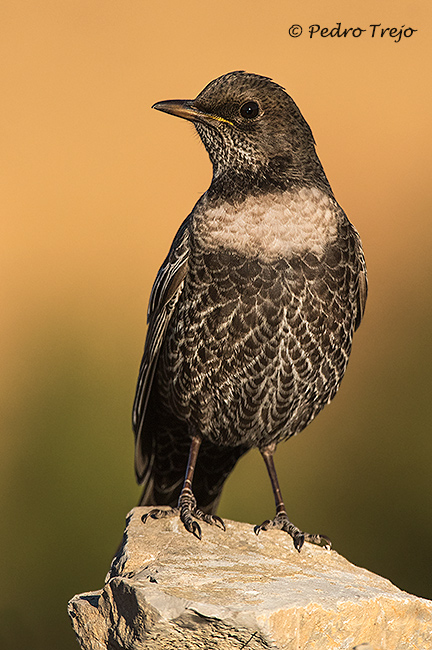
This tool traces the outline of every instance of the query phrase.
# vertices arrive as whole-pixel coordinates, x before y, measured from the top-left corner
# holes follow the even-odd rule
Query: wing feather
[[[148,328],[138,379],[133,409],[133,426],[135,437],[135,469],[137,478],[140,483],[146,480],[151,470],[153,451],[153,439],[146,420],[147,407],[153,384],[155,373],[160,352],[172,314],[183,289],[184,281],[188,269],[189,249],[189,216],[183,223],[175,237],[169,252],[156,277],[150,296],[147,318]]]
[[[355,238],[355,245],[356,257],[359,264],[357,290],[356,294],[357,312],[355,322],[355,331],[359,326],[364,314],[368,291],[367,271],[365,259],[360,238],[358,233],[353,227]]]

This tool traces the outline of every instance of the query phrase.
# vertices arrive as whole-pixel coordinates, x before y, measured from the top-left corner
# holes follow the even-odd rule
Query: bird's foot
[[[179,508],[160,509],[156,508],[150,511],[142,516],[141,519],[143,523],[147,522],[148,518],[159,519],[167,518],[175,516],[179,514]]]
[[[216,515],[206,514],[197,507],[196,500],[191,490],[187,489],[183,489],[178,502],[178,508],[180,512],[180,518],[186,529],[193,534],[199,539],[201,539],[201,528],[195,519],[206,522],[211,525],[215,525],[225,530],[225,525],[222,519]]]
[[[142,516],[143,523],[146,523],[149,517],[155,519],[160,519],[179,515],[187,531],[190,532],[199,539],[202,537],[201,528],[196,519],[207,523],[211,525],[215,525],[226,531],[225,525],[222,519],[216,515],[207,514],[197,508],[195,498],[192,492],[188,491],[181,494],[178,503],[178,507],[166,510],[158,509],[154,509]]]
[[[266,520],[260,525],[254,527],[254,531],[257,535],[262,531],[273,529],[283,530],[291,535],[295,548],[300,552],[305,541],[331,549],[331,541],[327,536],[318,534],[312,535],[302,531],[289,521],[287,514],[284,512],[279,512],[273,520]]]

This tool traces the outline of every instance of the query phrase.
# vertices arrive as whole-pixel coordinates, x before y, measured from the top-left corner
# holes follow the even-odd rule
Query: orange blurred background
[[[212,167],[191,125],[149,109],[156,100],[194,97],[211,79],[237,68],[272,77],[292,95],[312,128],[323,164],[337,198],[362,236],[368,264],[370,293],[365,319],[355,339],[350,365],[338,397],[302,435],[279,447],[276,461],[290,517],[302,528],[329,534],[337,550],[353,562],[386,576],[403,589],[432,599],[431,541],[432,382],[431,377],[431,120],[430,47],[431,11],[427,3],[365,1],[359,6],[340,1],[202,2],[195,1],[152,3],[141,0],[4,1],[1,6],[0,152],[1,238],[1,376],[0,497],[2,574],[0,640],[5,648],[77,648],[66,614],[67,599],[76,593],[100,587],[121,535],[125,515],[138,499],[139,489],[134,482],[130,413],[145,332],[145,313],[152,282],[178,226],[210,182]],[[256,523],[272,515],[274,506],[269,482],[258,454],[253,452],[240,462],[225,490],[219,515]],[[308,25],[333,28],[336,24],[369,29],[360,38],[307,37]],[[410,38],[371,37],[370,24],[418,29]],[[292,39],[288,31],[292,24],[302,25],[304,34]]]

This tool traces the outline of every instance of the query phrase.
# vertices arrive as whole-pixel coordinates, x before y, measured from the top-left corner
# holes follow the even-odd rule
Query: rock
[[[257,538],[250,524],[226,521],[227,531],[202,523],[203,537],[200,541],[186,531],[177,517],[142,522],[141,517],[149,508],[135,508],[128,516],[122,546],[113,561],[103,589],[75,596],[69,603],[69,612],[82,650],[206,649],[229,650],[233,649],[334,650],[432,650],[432,603],[401,591],[385,579],[353,565],[337,553],[306,543],[300,554],[294,549],[291,538],[281,531],[262,532]]]

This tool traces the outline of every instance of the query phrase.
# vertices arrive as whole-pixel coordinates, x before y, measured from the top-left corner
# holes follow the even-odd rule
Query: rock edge
[[[69,603],[68,610],[82,650],[152,650],[158,648],[186,649],[201,648],[220,650],[269,648],[283,650],[349,650],[360,645],[361,650],[432,650],[432,602],[403,592],[386,579],[351,564],[334,550],[330,551],[305,543],[300,555],[293,547],[291,537],[280,531],[267,531],[255,537],[252,525],[226,520],[227,532],[203,524],[203,538],[201,542],[185,531],[178,518],[150,520],[144,525],[140,519],[150,508],[135,508],[128,514],[122,546],[113,560],[103,589],[75,596]]]

